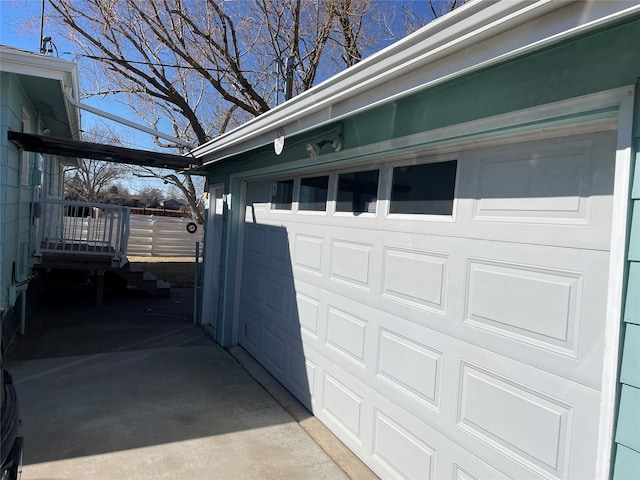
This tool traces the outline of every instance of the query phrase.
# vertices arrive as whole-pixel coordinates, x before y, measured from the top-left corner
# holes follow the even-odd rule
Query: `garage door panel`
[[[467,452],[460,452],[456,459],[452,461],[452,475],[443,478],[451,478],[455,480],[469,480],[496,479],[506,480],[508,477],[481,461],[476,457],[464,454]],[[460,460],[460,457],[466,457],[465,460]]]
[[[499,451],[501,470],[517,478],[532,478],[551,475],[563,476],[564,471],[580,469],[578,463],[569,457],[568,446],[573,445],[572,455],[595,457],[594,445],[580,439],[594,435],[592,418],[598,415],[599,393],[594,390],[532,367],[419,326],[414,326],[402,335],[390,328],[380,328],[380,336],[405,345],[400,348],[421,349],[421,355],[443,364],[441,378],[448,379],[448,386],[442,388],[440,410],[429,409],[406,385],[413,384],[416,391],[420,387],[424,396],[433,395],[428,387],[421,386],[419,372],[424,372],[424,363],[411,366],[417,370],[414,376],[401,372],[403,365],[390,365],[381,375],[376,371],[378,384],[336,362],[325,363],[325,378],[330,377],[330,398],[321,397],[331,405],[327,408],[334,424],[347,422],[337,410],[341,401],[352,404],[347,411],[358,412],[358,420],[364,409],[376,408],[411,432],[420,424],[429,434],[416,433],[416,438],[421,438],[438,452],[441,447],[451,451],[455,443],[484,458],[494,458]],[[394,354],[382,348],[378,364],[385,365],[384,356]],[[353,433],[360,431],[352,424],[338,427]],[[332,359],[331,354],[315,353],[325,359]],[[443,443],[434,442],[435,432],[441,437]],[[385,453],[385,459],[394,458],[390,453]],[[508,409],[509,415],[497,416]],[[427,350],[423,342],[431,342]],[[403,416],[410,419],[403,423]],[[414,355],[409,361],[419,358]]]
[[[431,275],[429,279],[407,289],[409,293],[429,288],[446,300],[444,312],[425,308],[424,304],[398,295],[377,295],[356,289],[347,294],[343,285],[317,278],[296,281],[296,290],[305,292],[320,288],[332,296],[328,301],[336,308],[354,312],[361,311],[365,306],[372,307],[371,316],[379,311],[402,318],[501,353],[508,356],[598,388],[600,380],[602,329],[598,326],[605,314],[606,298],[602,293],[607,287],[608,254],[601,252],[585,252],[543,246],[419,236],[420,243],[433,247],[434,253],[405,248],[411,240],[409,234],[386,234],[384,251],[403,256],[397,266],[397,276],[401,275],[400,266],[409,267],[404,261],[408,258],[416,265],[427,268],[409,270],[405,275],[413,281]],[[378,282],[383,285],[400,285],[388,280],[386,263],[374,259],[372,275],[385,279]],[[447,281],[448,277],[458,278],[457,282]],[[412,293],[418,295],[426,299],[427,293]],[[441,269],[438,262],[446,262]],[[423,264],[417,259],[426,259]]]
[[[272,333],[269,328],[264,328],[262,332],[261,345],[262,359],[270,371],[278,378],[282,378],[286,370],[285,359],[285,348],[286,337],[283,337],[277,333]]]
[[[443,352],[427,344],[417,341],[413,338],[401,335],[393,331],[380,327],[378,334],[378,350],[376,365],[376,374],[377,380],[386,385],[379,387],[381,391],[388,391],[389,396],[398,391],[403,396],[410,398],[422,406],[429,408],[438,413],[440,412],[443,368]]]
[[[589,478],[588,472],[594,467],[597,450],[595,442],[590,442],[597,430],[597,422],[592,421],[599,415],[599,392],[595,390],[540,370],[480,349],[468,349],[458,361],[458,401],[456,419],[458,431],[454,438],[463,445],[468,445],[482,453],[483,458],[497,450],[513,461],[543,475],[566,476],[569,471],[574,475],[579,472],[574,478]]]
[[[266,248],[268,244],[268,228],[262,225],[252,224],[246,224],[245,231],[245,244],[243,252],[244,258],[255,263],[260,263],[260,261],[266,254]]]
[[[292,304],[294,292],[293,285],[293,278],[285,275],[281,275],[276,272],[270,271],[265,275],[265,295],[264,306],[270,320],[284,330],[290,332],[294,331],[291,326],[292,316]]]
[[[508,455],[521,459],[553,474],[560,476],[567,462],[567,451],[572,410],[570,406],[538,392],[463,362],[462,369],[458,419],[458,426],[477,436],[483,441],[503,451]]]
[[[586,138],[573,137],[555,142],[543,141],[512,146],[465,152],[461,164],[457,224],[465,227],[467,235],[479,238],[500,238],[507,241],[608,250],[610,241],[610,217],[614,175],[615,135],[605,133]]]
[[[468,240],[399,234],[384,235],[384,252],[409,252],[411,260],[423,255],[434,256],[437,261],[445,261],[446,273],[434,268],[436,278],[440,275],[445,306],[444,316],[410,299],[385,294],[362,300],[373,308],[482,346],[597,388],[600,383],[602,332],[601,323],[606,311],[606,296],[608,268],[607,252],[571,250],[561,248],[494,241]],[[410,278],[430,273],[416,260],[413,272],[405,274]],[[432,285],[437,292],[438,280],[419,281],[417,289]],[[432,247],[435,253],[418,253],[417,242]],[[376,269],[374,275],[385,276],[384,284],[388,285],[384,271]],[[415,246],[411,250],[406,248],[412,237]],[[333,288],[332,293],[345,293]],[[444,278],[456,278],[455,283]]]
[[[501,146],[460,153],[458,161],[458,184],[453,216],[436,219],[427,215],[384,215],[390,199],[379,198],[377,215],[305,215],[268,210],[269,181],[248,188],[255,202],[245,234],[240,311],[240,342],[265,365],[346,444],[384,478],[592,478],[595,471],[609,265],[609,240],[615,134],[606,133]],[[391,179],[391,167],[382,166],[381,182]]]
[[[449,336],[416,324],[409,323],[398,317],[386,316],[379,320],[376,335],[377,350],[373,353],[375,360],[373,374],[369,382],[381,395],[422,421],[428,423],[443,432],[452,427],[455,422],[458,389],[454,380],[459,375],[458,368],[459,357],[456,352],[469,346]]]
[[[435,448],[394,420],[376,409],[374,424],[374,455],[377,460],[385,465],[397,478],[406,479],[430,479],[435,478],[434,472],[435,468],[435,458],[436,452]]]
[[[589,224],[590,203],[593,169],[591,158],[585,159],[585,152],[565,152],[559,154],[553,151],[534,151],[528,148],[520,148],[509,152],[491,152],[479,155],[474,208],[474,219],[506,220],[510,221],[517,220],[523,222]]]
[[[267,251],[267,255],[269,263],[269,267],[271,271],[278,272],[290,276],[292,275],[292,256],[289,244],[289,238],[287,229],[284,227],[268,227],[267,241],[268,245]]]
[[[429,310],[437,314],[444,315],[446,311],[447,285],[449,256],[438,253],[412,249],[392,247],[386,246],[384,252],[382,279],[383,287],[383,296],[401,303],[408,304]]]
[[[319,333],[319,341],[307,344],[318,351],[326,358],[352,376],[365,383],[373,373],[375,368],[373,361],[375,352],[375,332],[377,320],[375,310],[367,306],[338,295],[327,295],[324,300],[321,329]]]
[[[241,281],[241,294],[242,302],[252,305],[254,308],[259,310],[263,308],[265,300],[266,284],[266,277],[264,274],[264,269],[256,265],[252,265],[247,262],[243,262],[243,273]]]
[[[325,370],[323,371],[321,408],[325,417],[329,417],[339,428],[351,438],[351,443],[355,442],[361,445],[363,440],[364,400],[363,394],[354,389],[355,386],[353,382],[346,383]]]
[[[349,361],[363,369],[365,368],[365,341],[368,322],[363,318],[330,306],[327,319],[327,326],[326,345]]]
[[[263,320],[258,312],[247,305],[241,305],[239,314],[240,318],[240,326],[239,337],[241,345],[249,351],[255,358],[262,359],[261,347],[262,326]]]
[[[320,300],[314,298],[309,295],[303,294],[298,291],[296,293],[296,311],[301,333],[307,337],[307,340],[316,341],[318,340],[319,317]],[[296,321],[295,315],[291,320]]]
[[[286,384],[290,390],[309,410],[313,411],[315,402],[312,400],[315,395],[316,369],[316,364],[311,360],[305,356],[302,346],[288,345],[288,358],[286,380]]]
[[[352,287],[369,291],[371,290],[371,263],[373,248],[372,244],[343,240],[335,240],[331,243],[330,278],[334,281]]]
[[[601,378],[599,371],[602,359],[600,354],[602,341],[597,325],[601,321],[605,304],[600,292],[607,282],[597,280],[598,269],[607,265],[605,254],[597,254],[595,260],[585,262],[585,258],[565,252],[546,252],[550,262],[543,266],[533,266],[520,263],[530,257],[530,253],[517,247],[501,250],[517,262],[488,262],[499,266],[498,273],[502,273],[504,267],[509,274],[512,268],[530,273],[530,269],[545,282],[559,280],[558,287],[580,313],[571,318],[571,310],[566,311],[568,316],[574,322],[568,329],[568,337],[572,342],[572,350],[566,348],[567,342],[559,346],[534,337],[533,328],[542,328],[536,325],[523,333],[514,329],[507,330],[508,318],[500,325],[489,325],[486,316],[480,321],[472,315],[474,302],[480,293],[465,295],[462,288],[457,296],[457,306],[449,308],[451,315],[445,319],[408,305],[400,306],[398,302],[366,297],[359,301],[353,296],[345,298],[343,289],[325,290],[323,303],[341,311],[358,313],[354,316],[363,318],[373,327],[382,318],[387,321],[394,319],[396,324],[407,324],[407,320],[447,335],[481,347],[493,350],[515,359],[596,388],[600,386]],[[494,302],[513,302],[515,294],[501,295],[500,291],[488,297]],[[564,267],[575,267],[579,265],[585,270],[581,276],[571,269],[550,269],[549,264]],[[298,280],[295,287],[300,292],[312,292],[314,287]],[[537,316],[516,314],[517,322],[527,318],[536,323]],[[547,297],[534,300],[534,305],[546,306],[551,300]],[[529,300],[532,290],[514,292]],[[477,251],[487,253],[486,245],[477,245]],[[479,265],[484,266],[486,259],[471,259]],[[571,283],[578,278],[585,278],[584,284]],[[469,315],[464,316],[466,303]],[[328,317],[322,313],[320,322]],[[556,288],[556,284],[552,283],[547,288]],[[563,262],[559,260],[556,256],[563,256]],[[464,278],[464,273],[457,278]],[[578,293],[573,292],[574,286]]]
[[[417,417],[391,400],[374,390],[367,392],[367,401],[372,401],[371,422],[375,427],[372,433],[373,441],[371,447],[374,461],[371,465],[382,478],[428,478],[429,473],[434,478],[458,478],[458,475],[480,478],[496,479],[503,478],[549,478],[548,474],[533,470],[521,462],[494,449],[492,452],[487,451],[487,446],[458,427],[450,421],[448,428]],[[402,461],[400,455],[394,455],[380,450],[383,446],[390,449],[380,436],[387,434],[390,427],[402,432],[394,434],[399,447],[416,449],[416,443],[430,452],[432,471],[425,471],[418,476],[413,469],[421,467],[412,462]],[[378,428],[380,418],[386,419],[392,426],[385,429]],[[491,458],[491,467],[480,458]],[[424,471],[426,463],[423,453],[421,466]],[[414,476],[406,477],[407,470],[413,472]],[[407,464],[411,470],[405,469]]]
[[[554,269],[525,266],[469,258],[468,265],[467,283],[468,293],[465,308],[466,312],[465,319],[466,323],[506,336],[577,358],[576,336],[579,325],[580,304],[583,297],[583,274]]]
[[[320,236],[303,234],[295,234],[294,257],[294,267],[308,272],[314,275],[322,275],[322,264],[324,244],[324,238]]]
[[[606,313],[606,299],[608,267],[608,255],[604,252],[588,252],[540,246],[525,246],[514,244],[489,245],[483,242],[468,244],[467,270],[465,276],[464,319],[458,337],[521,361],[599,389],[601,381],[603,323]]]

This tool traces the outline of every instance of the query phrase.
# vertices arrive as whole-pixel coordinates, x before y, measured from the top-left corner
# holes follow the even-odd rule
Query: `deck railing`
[[[113,205],[70,201],[54,199],[48,199],[40,203],[40,213],[38,221],[36,249],[36,261],[41,261],[44,254],[56,254],[110,257],[114,266],[123,264],[126,260],[127,246],[129,234],[129,207]]]

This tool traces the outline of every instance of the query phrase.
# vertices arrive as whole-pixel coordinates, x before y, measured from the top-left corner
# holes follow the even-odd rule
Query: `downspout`
[[[168,140],[190,149],[195,148],[195,145],[186,141],[163,133],[151,128],[130,121],[126,119],[88,105],[82,103],[74,99],[70,94],[72,88],[67,88],[65,92],[65,97],[68,102],[77,108],[88,111],[95,114],[149,134],[155,136]]]

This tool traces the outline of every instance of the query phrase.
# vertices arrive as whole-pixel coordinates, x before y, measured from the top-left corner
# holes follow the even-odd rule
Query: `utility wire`
[[[230,72],[228,69],[214,68],[199,68],[175,64],[159,63],[121,59],[116,59],[108,57],[103,57],[90,55],[78,54],[79,56],[95,60],[104,61],[115,63],[125,62],[131,64],[150,66],[154,66],[190,70],[204,70],[213,72],[224,73]],[[243,70],[243,72],[254,73],[264,73],[263,71],[251,70]]]

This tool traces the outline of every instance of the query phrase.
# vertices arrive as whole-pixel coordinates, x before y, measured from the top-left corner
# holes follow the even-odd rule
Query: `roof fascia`
[[[30,76],[58,81],[60,86],[60,95],[64,101],[70,126],[73,126],[72,135],[74,139],[79,139],[81,130],[79,110],[68,102],[64,93],[70,90],[73,98],[79,100],[79,77],[77,63],[49,56],[26,51],[0,45],[0,70],[18,75]]]
[[[497,2],[492,0],[475,0],[429,24],[413,34],[281,105],[229,132],[195,149],[191,153],[198,158],[212,158],[204,162],[205,166],[268,144],[274,140],[278,130],[282,128],[287,137],[316,128],[385,102],[488,66],[561,41],[566,38],[640,11],[639,2],[593,0],[569,3],[550,0],[510,0]],[[465,55],[455,55],[464,49]],[[419,69],[420,75],[410,75]],[[553,11],[553,15],[540,19]]]

